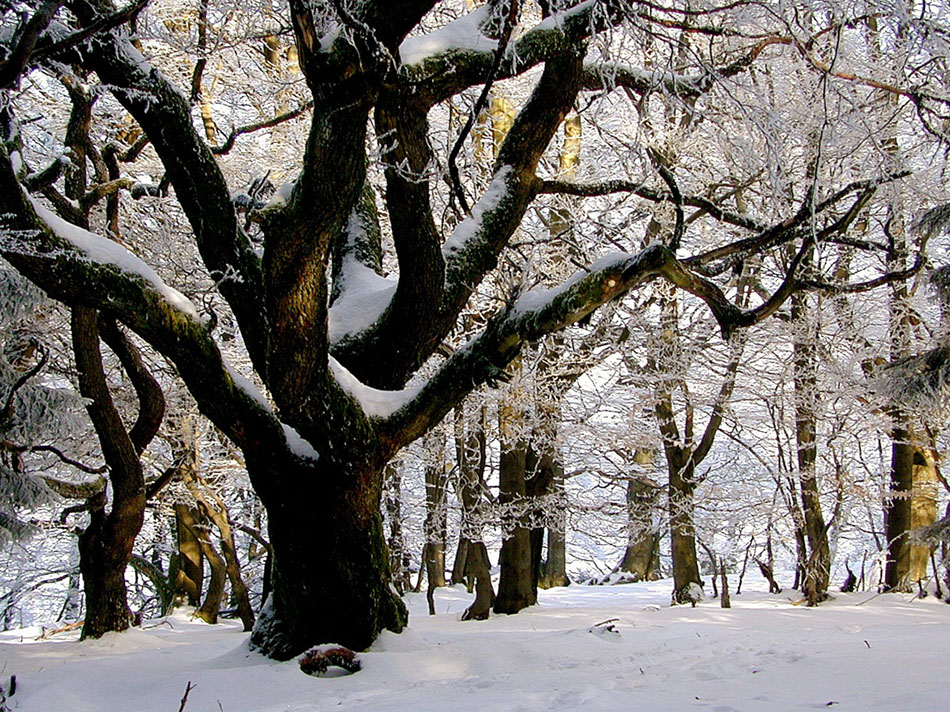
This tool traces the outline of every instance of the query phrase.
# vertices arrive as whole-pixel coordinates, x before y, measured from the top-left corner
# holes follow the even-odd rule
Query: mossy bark
[[[407,609],[390,584],[389,559],[380,513],[380,487],[383,468],[356,463],[338,464],[321,461],[316,463],[282,462],[282,478],[292,477],[298,486],[268,493],[263,500],[268,511],[270,541],[274,552],[271,594],[251,634],[252,647],[277,660],[288,659],[319,643],[336,643],[355,650],[365,650],[384,629],[400,632],[407,622]],[[257,476],[271,474],[257,471]]]

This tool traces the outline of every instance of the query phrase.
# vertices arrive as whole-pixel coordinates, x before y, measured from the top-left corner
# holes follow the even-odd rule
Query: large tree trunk
[[[507,401],[501,405],[499,417],[502,440],[499,467],[499,504],[504,508],[510,508],[503,523],[505,534],[499,557],[501,572],[494,608],[495,613],[516,613],[526,607],[535,604],[537,599],[537,569],[533,566],[531,530],[525,521],[527,500],[526,485],[526,461],[528,448],[523,430],[524,425],[517,400],[509,395]]]
[[[293,482],[292,486],[261,486],[262,499],[268,511],[268,527],[274,554],[271,592],[252,633],[251,646],[274,659],[286,660],[319,643],[336,643],[359,651],[368,647],[384,628],[399,632],[407,621],[406,607],[390,586],[388,553],[380,513],[382,466],[365,463],[337,464],[322,456],[318,462],[295,459],[277,463],[248,462],[250,474],[258,481]]]
[[[82,632],[82,638],[97,638],[108,632],[126,630],[131,626],[132,615],[128,605],[125,571],[131,557],[133,544],[140,529],[143,517],[139,517],[132,506],[122,513],[116,514],[115,507],[107,516],[102,509],[94,511],[89,525],[79,537],[80,569],[82,574],[86,604],[86,614]],[[144,513],[144,493],[142,509]]]
[[[571,582],[566,570],[566,538],[564,530],[566,523],[566,516],[562,513],[556,514],[561,523],[547,529],[547,556],[542,566],[539,584],[543,589],[569,586]]]
[[[545,536],[545,532],[551,530],[550,524],[546,525],[558,513],[554,510],[561,508],[561,502],[551,502],[550,496],[553,492],[556,481],[563,477],[563,469],[556,454],[556,425],[555,416],[551,409],[539,403],[537,406],[540,418],[545,419],[535,430],[534,436],[535,441],[527,449],[525,455],[525,485],[526,503],[531,509],[530,517],[533,525],[530,532],[532,578],[535,580],[534,595],[536,600],[537,587],[546,576],[546,568],[542,560]]]
[[[94,425],[106,460],[110,467],[110,480],[112,484],[112,504],[110,512],[105,512],[105,492],[91,504],[91,522],[79,537],[80,567],[83,579],[87,610],[82,634],[84,638],[102,636],[105,632],[126,630],[132,622],[128,604],[125,571],[131,558],[133,545],[144,521],[145,497],[144,477],[138,453],[128,434],[114,405],[105,379],[99,347],[98,317],[94,310],[78,306],[72,312],[72,336],[81,393],[87,400],[87,410]]]
[[[886,590],[899,591],[912,591],[917,582],[926,578],[931,551],[929,546],[914,544],[909,535],[914,529],[932,524],[936,519],[936,494],[937,486],[936,465],[932,452],[916,442],[913,428],[906,424],[895,428],[892,434],[891,490],[888,496],[885,525],[889,546],[884,583]]]
[[[494,607],[496,613],[515,613],[537,602],[537,571],[533,565],[531,531],[525,524],[520,510],[525,506],[525,447],[518,447],[501,453],[499,504],[512,506],[514,513],[505,526],[510,528],[503,542],[499,556],[499,564],[501,571]]]
[[[657,501],[660,488],[657,483],[645,477],[630,477],[627,489],[627,506],[628,520],[627,531],[628,541],[624,556],[618,567],[620,571],[632,574],[636,581],[655,580],[659,574],[657,565],[659,550],[659,534],[654,524],[654,516],[657,506]]]
[[[689,603],[694,604],[703,598],[703,583],[700,576],[696,546],[695,528],[693,523],[694,495],[695,486],[692,480],[692,468],[684,465],[681,468],[677,462],[675,466],[670,467],[669,498],[672,561],[673,567],[674,588],[672,596],[674,603]]]

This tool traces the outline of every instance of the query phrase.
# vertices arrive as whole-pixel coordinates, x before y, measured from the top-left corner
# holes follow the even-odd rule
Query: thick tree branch
[[[99,318],[99,331],[102,338],[119,359],[135,390],[139,403],[139,411],[135,422],[129,432],[129,436],[138,454],[141,455],[158,431],[165,413],[165,400],[161,387],[146,365],[139,351],[135,346],[118,327],[113,319]]]
[[[69,51],[78,47],[95,36],[126,24],[145,8],[149,0],[136,0],[124,8],[113,13],[101,16],[84,27],[59,40],[46,41],[46,37],[40,40],[30,59],[35,63],[48,58],[55,59]]]
[[[86,408],[94,427],[106,462],[108,466],[113,498],[113,517],[133,516],[144,507],[145,496],[143,475],[139,454],[131,441],[111,396],[105,377],[100,352],[96,310],[87,306],[77,305],[72,308],[72,339],[81,396],[86,399]]]
[[[94,48],[86,54],[87,63],[135,118],[159,154],[180,203],[191,224],[203,259],[212,276],[219,280],[219,289],[232,308],[239,323],[255,367],[264,374],[267,338],[266,319],[261,309],[263,294],[260,260],[238,222],[227,184],[209,148],[195,129],[188,98],[134,49],[125,31],[115,29],[112,33],[95,35]],[[87,28],[103,19],[86,0],[78,0],[71,5]]]
[[[425,109],[409,96],[384,96],[376,110],[377,135],[385,136],[383,152],[386,169],[386,203],[389,213],[400,274],[413,276],[399,281],[390,303],[376,323],[357,335],[334,345],[333,354],[362,380],[377,388],[399,388],[408,370],[413,370],[421,364],[420,355],[429,354],[442,334],[441,327],[434,329],[433,324],[439,322],[439,308],[443,294],[445,268],[440,245],[440,236],[433,219],[428,174],[432,159]],[[398,361],[395,379],[387,381],[389,370],[379,365]]]
[[[544,292],[528,292],[513,305],[491,320],[480,336],[452,355],[412,401],[378,427],[385,446],[394,450],[418,437],[439,421],[473,389],[484,383],[497,380],[527,340],[535,340],[578,321],[598,307],[659,275],[673,258],[669,249],[655,244],[637,255],[617,257],[608,264],[565,286]]]
[[[42,220],[17,183],[5,148],[0,143],[0,234],[0,252],[17,269],[54,298],[69,305],[83,305],[97,309],[122,321],[176,364],[183,379],[202,405],[203,411],[237,446],[261,445],[266,458],[276,459],[288,453],[287,436],[278,420],[251,386],[242,382],[227,366],[206,325],[188,301],[162,283],[146,265],[110,240],[80,230],[63,222],[47,211],[42,211]]]

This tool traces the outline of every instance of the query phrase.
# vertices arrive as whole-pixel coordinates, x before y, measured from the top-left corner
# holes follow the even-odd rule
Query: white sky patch
[[[357,261],[351,254],[344,259],[341,278],[345,281],[343,290],[329,311],[329,337],[331,342],[336,342],[345,337],[357,333],[370,326],[380,317],[392,299],[397,287],[397,281],[381,277],[372,269]]]
[[[145,280],[172,306],[195,320],[202,320],[194,304],[180,292],[164,283],[155,271],[143,261],[116,242],[83,229],[64,220],[28,195],[38,216],[43,220],[56,235],[65,240],[84,253],[90,262],[114,266],[123,272],[135,275]]]
[[[356,399],[368,417],[386,418],[395,413],[417,396],[421,389],[421,385],[413,386],[397,391],[384,391],[369,387],[360,381],[334,358],[330,356],[329,365],[331,372],[344,391]]]
[[[483,35],[479,29],[488,17],[489,6],[480,7],[434,32],[425,35],[407,38],[399,48],[400,57],[403,65],[419,64],[429,57],[444,54],[451,51],[464,51],[495,52],[498,42]]]
[[[488,188],[473,208],[471,215],[458,224],[452,234],[445,242],[442,247],[443,255],[447,257],[464,249],[467,243],[480,232],[485,215],[498,208],[502,201],[509,191],[508,178],[513,171],[512,166],[503,166],[494,176]]]
[[[282,424],[288,445],[292,453],[303,459],[307,459],[316,461],[320,458],[319,454],[308,441],[303,438],[295,429],[288,425]]]

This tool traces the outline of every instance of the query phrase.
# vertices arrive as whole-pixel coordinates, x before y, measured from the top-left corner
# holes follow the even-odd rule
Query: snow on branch
[[[452,355],[432,378],[380,428],[383,438],[396,448],[417,438],[455,406],[471,391],[483,383],[504,379],[504,369],[519,352],[525,341],[534,340],[574,323],[604,304],[657,276],[674,257],[668,249],[659,245],[654,245],[635,255],[619,254],[603,258],[589,270],[577,274],[561,287],[540,292],[529,292],[503,312],[492,319],[482,333]]]
[[[88,262],[112,268],[131,277],[142,280],[172,308],[189,318],[199,321],[203,321],[193,303],[179,291],[165,284],[152,268],[117,242],[74,225],[62,219],[30,196],[28,196],[38,218],[44,222],[54,234],[76,249],[79,255]]]
[[[364,384],[360,381],[334,358],[330,356],[329,365],[331,373],[343,390],[357,402],[365,414],[371,418],[388,418],[411,402],[418,394],[421,388],[413,386],[397,391],[390,391],[375,389]]]
[[[399,54],[403,66],[421,65],[430,60],[453,53],[463,52],[492,53],[497,47],[498,42],[482,34],[481,28],[490,17],[491,9],[490,5],[484,5],[433,32],[424,35],[407,38],[399,47]]]
[[[86,305],[104,311],[125,323],[176,364],[185,383],[197,395],[213,391],[214,398],[202,399],[205,414],[240,446],[252,434],[256,439],[270,442],[276,454],[291,452],[312,454],[285,431],[266,399],[255,386],[231,368],[212,337],[208,323],[185,296],[163,282],[151,267],[117,243],[64,221],[28,195],[17,185],[10,160],[0,160],[0,253],[20,271],[50,295],[68,305]]]

